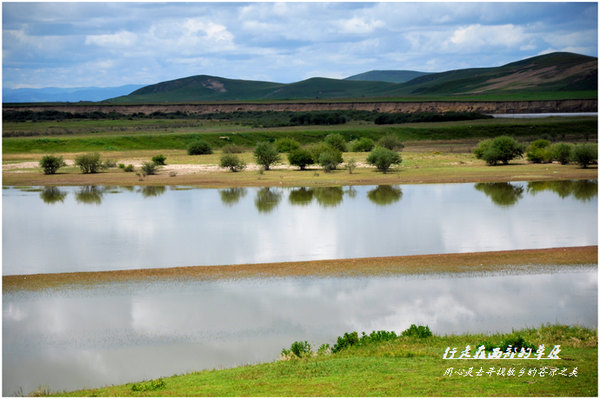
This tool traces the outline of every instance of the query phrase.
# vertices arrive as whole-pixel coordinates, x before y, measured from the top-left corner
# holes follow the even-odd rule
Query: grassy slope
[[[561,345],[560,360],[473,360],[455,361],[441,359],[446,347],[465,348],[467,344],[473,347],[485,340],[496,345],[504,339],[502,334],[484,335],[466,335],[423,338],[402,337],[392,341],[351,348],[332,355],[322,355],[306,358],[240,367],[231,369],[206,371],[160,379],[162,383],[137,383],[142,390],[132,390],[132,384],[72,392],[70,396],[438,396],[598,396],[597,365],[597,331],[577,327],[545,326],[538,329],[519,330],[519,334],[534,345],[544,344],[550,348],[554,345]],[[567,368],[567,374],[577,367],[578,377],[518,375],[521,369],[538,369],[545,367]],[[472,366],[474,377],[443,376],[449,367],[467,370]],[[492,366],[496,370],[514,368],[516,376],[486,375]],[[474,376],[481,367],[486,372],[481,376]],[[322,343],[312,343],[315,348]]]

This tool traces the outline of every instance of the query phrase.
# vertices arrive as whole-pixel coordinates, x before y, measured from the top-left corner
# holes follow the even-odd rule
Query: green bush
[[[236,155],[232,154],[222,154],[220,161],[220,166],[224,168],[229,168],[233,172],[237,172],[242,170],[246,168],[246,163],[242,160]]]
[[[314,163],[313,158],[309,150],[303,148],[299,148],[292,151],[288,153],[288,160],[290,164],[296,166],[300,167],[300,170],[305,170],[306,166],[310,165]]]
[[[160,166],[153,162],[144,162],[141,167],[141,170],[144,175],[152,175],[156,174],[157,171],[159,167]]]
[[[134,166],[131,164],[129,164],[123,168],[124,172],[133,172],[134,170]]]
[[[432,336],[432,334],[428,326],[418,326],[414,324],[413,324],[407,329],[402,332],[402,336],[406,337],[410,337],[425,338]]]
[[[328,150],[323,152],[319,156],[318,164],[322,166],[325,172],[329,172],[336,169],[339,164],[343,162],[343,159],[340,151],[332,148]]]
[[[88,153],[86,154],[81,154],[75,158],[75,165],[79,167],[82,173],[86,174],[93,173],[97,173],[103,167],[102,163],[100,159],[100,153]]]
[[[527,159],[531,162],[536,163],[549,162],[551,159],[548,149],[550,145],[550,141],[543,139],[538,139],[533,142],[528,146],[527,151]]]
[[[275,141],[275,146],[278,152],[281,153],[288,153],[301,147],[300,143],[296,140],[292,138],[282,138]]]
[[[62,156],[46,155],[40,159],[39,164],[45,174],[55,174],[60,167],[66,166]]]
[[[560,162],[563,166],[564,165],[568,164],[572,158],[573,147],[571,144],[563,143],[555,143],[550,146],[548,150],[551,160]]]
[[[402,161],[400,154],[390,149],[378,146],[370,153],[366,160],[370,164],[376,166],[378,170],[382,171],[383,173],[387,173],[391,166],[400,164]]]
[[[193,155],[212,154],[212,149],[209,143],[204,140],[197,140],[189,144],[187,149],[188,155]]]
[[[276,163],[280,161],[281,157],[279,153],[273,144],[268,142],[261,142],[256,145],[254,152],[254,156],[256,160],[257,164],[262,165],[265,170],[269,170],[271,165]]]
[[[359,341],[358,333],[356,331],[349,333],[344,333],[344,337],[338,337],[336,343],[332,349],[332,353],[336,353],[342,350],[350,347],[359,344],[360,340]]]
[[[118,166],[118,168],[123,169],[125,169],[125,164],[121,163],[119,163]]]
[[[478,159],[482,159],[490,165],[496,165],[499,161],[507,165],[510,160],[523,156],[523,146],[511,137],[505,136],[499,136],[492,140],[490,139],[484,140],[478,143],[478,147],[473,150],[473,152]]]
[[[153,162],[157,165],[166,165],[165,160],[166,162],[166,158],[164,155],[160,154],[153,157],[152,158],[152,162]]]
[[[372,150],[375,146],[375,144],[373,140],[369,138],[365,137],[361,137],[361,138],[350,143],[350,145],[352,152],[368,152]]]
[[[380,138],[377,144],[378,146],[386,148],[393,151],[401,151],[404,147],[404,146],[396,135],[390,134],[389,134]]]
[[[597,163],[598,155],[598,149],[596,144],[577,144],[573,149],[573,160],[578,164],[584,168],[593,163]]]
[[[293,353],[298,357],[301,358],[307,355],[311,355],[311,348],[310,344],[306,341],[302,342],[300,341],[296,341],[291,345],[290,350]]]
[[[347,146],[346,142],[344,138],[341,134],[337,133],[333,133],[335,134],[329,134],[329,135],[325,137],[324,142],[327,144],[331,147],[336,149],[341,152],[346,152],[347,150]]]
[[[227,153],[234,154],[243,153],[245,149],[241,146],[233,144],[227,144],[221,148],[223,153]]]

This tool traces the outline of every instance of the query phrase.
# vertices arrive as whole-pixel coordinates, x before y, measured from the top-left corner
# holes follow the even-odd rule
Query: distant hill
[[[402,70],[375,70],[355,75],[346,78],[343,80],[366,81],[377,81],[395,83],[403,83],[411,80],[418,77],[429,74],[430,73],[425,72]]]
[[[117,87],[104,87],[106,88],[97,87],[59,88],[53,87],[34,89],[32,88],[12,89],[3,88],[2,98],[3,102],[69,102],[92,101],[100,101],[118,96],[126,95],[144,86],[142,85],[126,85]]]
[[[132,103],[173,103],[207,101],[290,100],[315,99],[348,99],[398,97],[459,96],[490,94],[505,94],[592,91],[597,91],[597,58],[570,53],[553,53],[523,60],[498,67],[464,69],[439,73],[425,74],[402,83],[366,80],[313,78],[290,84],[257,81],[235,80],[212,76],[200,75],[159,83],[141,88],[128,95],[110,99],[106,102],[123,104]],[[366,73],[370,76],[378,76],[374,73]]]

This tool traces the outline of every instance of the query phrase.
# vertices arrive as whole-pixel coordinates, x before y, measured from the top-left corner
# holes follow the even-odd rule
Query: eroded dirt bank
[[[182,112],[190,114],[203,114],[220,112],[253,111],[321,111],[344,110],[361,110],[394,113],[436,112],[477,112],[494,114],[515,113],[585,112],[597,112],[598,108],[597,99],[584,99],[580,100],[513,101],[437,101],[415,102],[323,102],[263,103],[236,103],[137,105],[116,105],[94,104],[87,105],[71,104],[43,105],[3,105],[3,110],[23,111],[27,110],[36,112],[52,110],[64,112],[100,112],[107,113],[114,112],[124,114],[163,112]]]

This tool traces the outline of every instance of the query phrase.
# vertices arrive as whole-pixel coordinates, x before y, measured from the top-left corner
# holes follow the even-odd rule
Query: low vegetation
[[[210,370],[105,388],[72,392],[64,395],[75,396],[140,396],[149,394],[153,396],[594,396],[598,395],[597,331],[581,327],[553,325],[518,330],[507,334],[468,334],[443,336],[432,334],[428,327],[414,325],[398,335],[393,331],[374,331],[368,334],[355,332],[346,333],[339,337],[333,346],[327,343],[315,346],[304,340],[295,342],[281,353],[280,361],[221,370]],[[446,360],[443,356],[447,348],[456,348],[461,352],[468,344],[471,348],[486,342],[490,347],[515,348],[544,344],[550,350],[553,345],[561,345],[560,359],[547,361],[534,359],[504,360]],[[472,376],[464,376],[469,369]]]
[[[376,147],[369,155],[367,158],[368,163],[375,166],[380,172],[386,173],[394,165],[399,165],[402,161],[400,154],[397,152],[384,147]]]
[[[203,140],[197,140],[191,143],[190,143],[188,147],[187,148],[188,155],[193,155],[212,154],[212,149],[210,145],[207,141]]]
[[[62,167],[66,166],[62,156],[46,155],[40,159],[39,164],[45,175],[54,174]]]
[[[103,169],[103,165],[99,153],[88,153],[80,155],[75,158],[74,164],[80,168],[81,172],[85,174],[96,173],[102,169]]]
[[[229,168],[233,172],[239,172],[246,168],[246,163],[242,160],[235,154],[222,154],[220,161],[220,166],[223,168]]]

